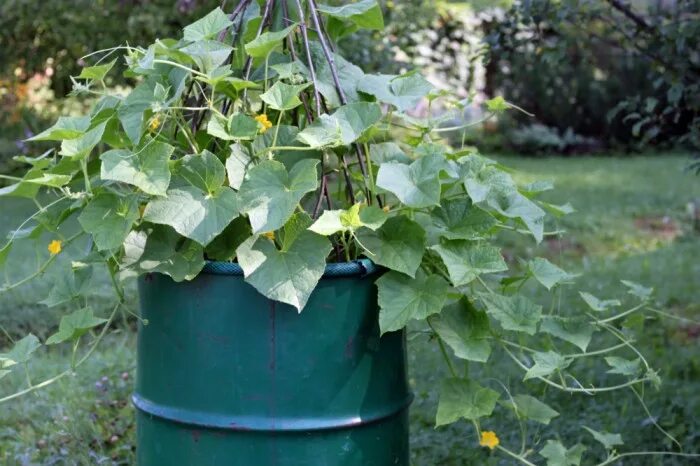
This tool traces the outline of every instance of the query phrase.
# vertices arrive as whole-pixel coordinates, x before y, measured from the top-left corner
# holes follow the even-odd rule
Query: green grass
[[[700,198],[700,178],[683,171],[687,159],[681,156],[623,158],[573,158],[523,159],[502,157],[498,160],[516,169],[521,183],[549,178],[557,187],[544,197],[554,203],[570,202],[578,211],[547,226],[568,231],[565,237],[546,240],[541,245],[507,234],[501,239],[508,259],[545,254],[569,271],[582,273],[575,285],[555,301],[563,312],[575,312],[582,305],[575,290],[582,289],[604,298],[622,296],[619,279],[633,280],[656,288],[656,307],[679,316],[700,321],[700,233],[694,231],[686,205]],[[127,402],[134,368],[134,340],[132,332],[123,329],[107,339],[93,357],[74,377],[68,377],[48,388],[6,404],[0,410],[0,464],[131,464],[133,460],[133,414]],[[655,318],[645,321],[644,337],[637,343],[664,380],[662,392],[647,391],[644,399],[656,420],[682,443],[686,451],[698,451],[700,444],[700,361],[697,357],[699,325]],[[623,433],[626,450],[663,450],[671,448],[669,442],[652,424],[630,391],[592,397],[563,395],[548,391],[545,398],[561,415],[548,426],[528,425],[528,444],[538,452],[547,439],[560,438],[568,447],[580,441],[588,445],[586,465],[603,454],[581,426]],[[410,344],[411,381],[416,397],[411,413],[413,464],[444,466],[513,464],[511,460],[478,447],[472,426],[466,422],[435,430],[432,426],[437,399],[436,386],[446,369],[436,345],[418,336]],[[32,330],[42,338],[54,331],[60,313],[34,304],[45,296],[51,281],[51,277],[0,298],[0,323],[14,338]],[[515,393],[544,394],[544,387],[536,382],[523,386],[521,374],[496,351],[489,364],[464,367],[481,383],[503,392],[493,377],[501,380]],[[63,370],[69,363],[68,348],[58,347],[41,351],[28,366],[34,382]],[[520,442],[518,424],[505,408],[498,407],[494,417],[484,422],[483,427],[497,432],[503,444],[517,451]],[[10,266],[1,271],[14,280],[29,272],[36,266],[37,251],[22,245],[11,255]],[[16,225],[33,206],[4,200],[0,206],[0,235]],[[583,366],[578,373],[581,378],[604,384],[620,382],[598,365]],[[104,277],[98,277],[94,285],[102,297],[90,300],[97,314],[106,314],[109,301]],[[0,380],[0,397],[26,384],[23,372]],[[659,458],[634,460],[635,465],[682,465],[694,462]],[[548,298],[535,287],[528,288],[535,298],[549,305]],[[542,459],[533,453],[533,462]]]

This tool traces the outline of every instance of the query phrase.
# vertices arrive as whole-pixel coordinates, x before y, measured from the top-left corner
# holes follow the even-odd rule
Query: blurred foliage
[[[153,42],[157,38],[172,37],[183,27],[221,3],[219,0],[34,0],[3,0],[0,5],[0,77],[10,77],[25,78],[52,68],[52,86],[57,96],[65,96],[71,89],[70,76],[79,74],[81,66],[85,64],[80,58],[92,52],[128,42],[135,45]]]
[[[621,0],[529,0],[516,3],[501,21],[494,22],[487,29],[488,41],[492,47],[488,89],[502,93],[536,115],[539,122],[557,129],[600,138],[607,145],[623,145],[633,147],[682,144],[700,149],[700,13],[700,0],[683,0],[664,2],[635,2],[633,7]]]

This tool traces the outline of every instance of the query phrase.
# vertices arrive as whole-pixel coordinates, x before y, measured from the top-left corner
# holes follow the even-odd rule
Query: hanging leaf
[[[379,323],[382,334],[404,328],[409,321],[415,319],[419,320],[440,312],[446,300],[449,286],[439,275],[426,275],[419,273],[416,278],[411,278],[398,272],[390,271],[375,282],[378,288],[378,300],[380,308]]]
[[[431,317],[430,321],[432,326],[441,339],[452,348],[456,357],[467,360],[479,362],[486,362],[490,356],[491,348],[489,341],[491,337],[489,320],[487,315],[482,311],[477,311],[465,297],[456,302],[445,307],[439,316]]]
[[[560,441],[548,440],[544,448],[538,453],[542,456],[547,459],[547,466],[580,466],[582,456],[586,449],[586,447],[580,444],[576,444],[576,445],[567,450]]]
[[[599,299],[591,294],[586,292],[579,292],[579,294],[583,299],[591,310],[598,312],[604,312],[621,305],[620,301],[616,299],[608,300],[603,300]]]
[[[168,163],[174,148],[168,144],[154,141],[149,141],[134,152],[127,150],[112,150],[102,154],[101,179],[106,180],[118,181],[133,185],[141,189],[145,193],[158,196],[164,196],[170,183],[171,175]]]
[[[471,380],[455,378],[449,378],[444,381],[440,391],[439,403],[437,408],[436,427],[453,423],[463,418],[469,420],[475,421],[483,417],[491,416],[499,396],[498,392],[488,388],[483,387],[477,383]]]
[[[250,169],[239,190],[241,212],[248,215],[254,233],[273,231],[283,226],[290,217],[305,194],[314,191],[318,188],[318,179],[316,167],[319,161],[306,159],[300,161],[288,172],[282,163],[270,160],[264,161]]]
[[[509,269],[501,254],[499,248],[469,241],[459,240],[445,241],[430,248],[438,253],[448,270],[450,280],[454,286],[466,285],[483,274],[501,272]]]
[[[523,380],[527,380],[532,378],[545,377],[557,372],[566,369],[571,364],[571,360],[554,351],[549,351],[545,352],[535,352],[531,354],[534,362],[533,366],[529,368],[525,375]]]
[[[79,299],[87,293],[91,286],[93,269],[90,265],[79,262],[74,262],[69,265],[62,265],[61,271],[55,275],[53,286],[49,292],[47,297],[38,302],[49,307],[53,307]]]
[[[645,287],[637,283],[631,281],[625,280],[621,280],[621,283],[628,288],[628,293],[644,301],[649,299],[652,296],[654,289],[650,287]]]
[[[548,405],[529,395],[519,394],[521,395],[515,395],[512,400],[503,401],[502,404],[514,410],[519,417],[532,420],[540,423],[546,425],[555,417],[559,416],[559,413],[548,406]]]
[[[522,295],[506,296],[489,293],[478,293],[480,299],[485,305],[487,313],[496,318],[504,329],[519,332],[523,332],[533,336],[536,333],[538,324],[541,318],[542,307],[534,303]]]
[[[540,327],[540,331],[548,333],[563,340],[567,341],[575,345],[585,352],[591,340],[592,336],[596,329],[586,318],[570,318],[555,316],[544,316]]]
[[[608,450],[612,450],[615,446],[619,446],[624,444],[624,443],[620,434],[614,433],[602,432],[596,431],[586,426],[581,426],[586,430],[593,436],[595,440],[599,442]]]
[[[108,321],[102,318],[98,318],[93,315],[92,309],[88,308],[84,308],[62,317],[59,324],[58,332],[50,336],[46,341],[47,346],[60,343],[67,341],[75,341],[91,329],[103,324]]]
[[[399,216],[388,219],[377,231],[369,231],[365,230],[358,232],[358,239],[369,256],[375,263],[414,277],[421,263],[425,248],[425,233],[420,225],[404,216]]]
[[[637,358],[633,360],[628,360],[624,358],[613,356],[605,357],[606,363],[612,368],[606,372],[612,374],[617,374],[630,377],[635,377],[641,372],[641,360]]]
[[[91,235],[99,251],[107,251],[116,249],[120,247],[131,229],[132,225],[139,217],[138,203],[136,197],[122,197],[110,192],[102,192],[93,198],[84,208],[78,218],[80,224],[84,231]]]
[[[171,228],[166,226],[156,225],[139,231],[135,230],[129,233],[124,242],[124,255],[121,267],[121,277],[126,278],[153,272],[162,273],[167,275],[177,282],[192,279],[199,274],[204,266],[203,249],[197,242],[190,240],[185,240]]]
[[[331,68],[320,44],[313,40],[310,44],[310,48],[312,55],[312,62],[316,71],[317,87],[331,108],[335,108],[341,106],[342,102],[336,88]],[[335,64],[338,78],[341,87],[344,91],[347,103],[352,103],[360,101],[356,86],[364,79],[365,74],[360,68],[344,59],[343,57],[335,53],[331,53]],[[310,80],[310,74],[306,76]]]
[[[579,275],[570,274],[543,258],[536,258],[528,262],[528,269],[535,279],[547,289],[550,290],[554,287],[560,284],[566,283]]]
[[[292,238],[287,239],[284,250],[278,250],[273,242],[263,236],[254,236],[242,244],[237,250],[237,258],[244,271],[246,281],[252,285],[267,298],[292,305],[301,312],[325,270],[326,258],[332,248],[331,244],[326,238],[309,231],[301,231]]]

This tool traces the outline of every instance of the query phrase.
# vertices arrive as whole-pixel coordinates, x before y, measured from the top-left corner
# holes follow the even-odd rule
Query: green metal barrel
[[[405,338],[403,331],[379,336],[374,267],[368,260],[329,266],[301,315],[291,306],[268,300],[243,280],[242,271],[236,264],[212,263],[192,282],[176,283],[162,274],[149,274],[139,280],[141,314],[149,323],[139,328],[136,392],[133,397],[137,410],[137,457],[140,466],[371,466],[408,465],[408,407],[412,398],[407,384]]]

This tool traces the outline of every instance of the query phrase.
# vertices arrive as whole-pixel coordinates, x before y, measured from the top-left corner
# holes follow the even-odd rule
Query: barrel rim
[[[326,265],[323,278],[344,277],[362,277],[374,274],[378,271],[378,267],[370,259],[362,258],[350,262],[330,263]],[[207,261],[202,271],[203,274],[222,275],[241,276],[245,275],[239,263],[216,261]]]
[[[407,410],[412,402],[414,397],[413,393],[409,391],[404,398],[383,406],[370,415],[364,416],[341,416],[321,418],[277,417],[268,417],[251,415],[245,416],[234,416],[204,412],[177,407],[162,405],[145,398],[137,393],[132,394],[132,402],[138,410],[150,416],[182,424],[200,427],[236,431],[265,432],[300,432],[345,429],[376,423],[396,416]]]

